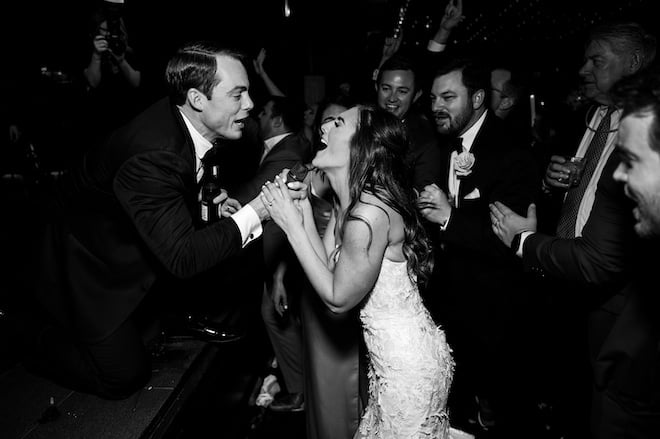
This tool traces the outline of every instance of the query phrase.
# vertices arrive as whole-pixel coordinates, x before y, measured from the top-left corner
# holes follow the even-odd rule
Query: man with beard
[[[660,238],[660,69],[656,69],[619,83],[614,91],[615,97],[623,112],[619,132],[619,138],[617,149],[621,157],[621,161],[613,176],[616,181],[624,184],[624,193],[637,204],[633,211],[635,219],[635,231],[641,238],[656,239]]]
[[[622,159],[613,176],[616,181],[624,184],[624,192],[636,205],[633,211],[635,222],[634,229],[638,236],[646,240],[645,247],[640,248],[632,280],[623,292],[626,302],[618,314],[610,316],[597,356],[596,388],[592,420],[595,436],[605,438],[624,437],[647,438],[660,438],[660,306],[660,297],[656,287],[648,287],[657,283],[655,274],[660,226],[660,72],[656,69],[618,83],[613,93],[615,102],[623,111],[618,133],[617,151]]]
[[[613,316],[620,314],[627,299],[623,287],[631,278],[631,270],[638,264],[635,260],[640,251],[636,249],[632,225],[631,208],[622,188],[612,177],[620,159],[613,151],[617,142],[621,109],[615,106],[610,90],[617,81],[646,67],[655,57],[655,39],[634,23],[619,23],[599,26],[592,30],[585,52],[585,62],[580,71],[584,84],[585,95],[595,103],[595,110],[583,120],[587,126],[576,153],[564,144],[563,149],[573,156],[585,157],[587,164],[578,185],[572,186],[568,183],[564,157],[557,155],[552,157],[543,181],[545,191],[563,201],[555,234],[537,233],[536,209],[532,206],[526,217],[515,214],[503,203],[494,203],[491,207],[492,230],[522,259],[525,270],[541,275],[537,290],[541,294],[545,288],[551,308],[547,317],[549,323],[560,319],[563,323],[546,335],[550,346],[556,346],[548,353],[555,410],[565,437],[588,437],[587,414],[591,405],[591,428],[598,437],[606,437],[614,431],[599,411],[604,410],[603,380],[607,381],[610,360],[598,357],[604,337],[611,328],[610,322]],[[589,352],[591,365],[585,363]]]
[[[529,151],[516,145],[502,121],[488,110],[489,70],[473,59],[453,59],[435,73],[431,91],[431,101],[437,129],[447,146],[442,168],[444,174],[437,184],[427,185],[418,197],[419,208],[424,218],[437,226],[439,243],[436,247],[436,270],[427,295],[434,316],[445,329],[457,363],[454,385],[449,403],[453,422],[458,428],[468,431],[472,428],[467,420],[475,415],[475,398],[478,405],[477,419],[483,428],[493,427],[496,419],[500,429],[508,435],[518,432],[524,436],[533,437],[519,421],[532,419],[523,412],[532,408],[524,405],[522,374],[516,367],[522,363],[515,361],[519,347],[520,320],[513,320],[522,305],[519,299],[523,297],[522,270],[515,258],[491,230],[488,214],[488,203],[505,198],[518,212],[524,212],[532,201],[538,179]]]

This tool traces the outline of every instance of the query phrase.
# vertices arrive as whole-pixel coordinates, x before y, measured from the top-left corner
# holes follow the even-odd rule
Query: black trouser
[[[34,351],[28,354],[26,366],[30,371],[53,380],[59,384],[77,391],[95,394],[105,399],[124,399],[146,384],[150,376],[150,359],[139,331],[133,319],[128,319],[113,333],[101,341],[90,343],[80,341],[71,332],[55,326],[45,326],[36,335],[36,345]]]

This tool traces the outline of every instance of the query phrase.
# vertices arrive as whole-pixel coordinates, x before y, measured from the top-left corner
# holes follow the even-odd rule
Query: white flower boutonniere
[[[471,174],[473,166],[475,162],[475,158],[473,154],[466,150],[464,150],[459,154],[454,157],[454,170],[458,178],[462,178],[467,176]]]

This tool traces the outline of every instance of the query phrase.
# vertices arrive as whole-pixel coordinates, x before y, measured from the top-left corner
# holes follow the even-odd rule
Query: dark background
[[[277,84],[289,94],[303,96],[303,75],[324,75],[329,88],[346,79],[361,85],[377,63],[383,36],[391,34],[398,9],[404,0],[289,0],[292,16],[284,18],[284,0],[188,0],[184,1],[126,0],[123,7],[131,44],[142,60],[145,87],[149,95],[156,97],[162,94],[162,74],[168,56],[183,42],[194,39],[215,39],[245,51],[254,57],[262,46],[268,49],[266,67]],[[554,95],[558,89],[569,89],[577,80],[586,29],[603,20],[632,18],[640,22],[657,34],[653,0],[464,0],[465,19],[452,36],[452,43],[456,48],[480,52],[490,60],[515,62],[534,72],[537,88],[549,89],[545,94]],[[63,71],[73,78],[79,76],[88,59],[91,39],[88,28],[90,12],[100,1],[41,1],[4,2],[2,16],[5,48],[3,52],[3,84],[9,87],[44,67]],[[446,1],[410,0],[404,30],[404,42],[409,46],[423,47],[439,23]],[[252,83],[258,96],[260,85]]]

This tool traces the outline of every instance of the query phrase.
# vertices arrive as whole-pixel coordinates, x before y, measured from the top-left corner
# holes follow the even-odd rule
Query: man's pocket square
[[[475,189],[464,197],[465,200],[469,200],[476,199],[480,198],[480,192],[477,187]]]

